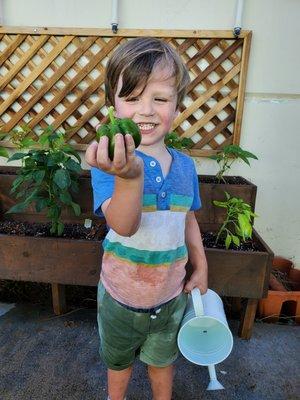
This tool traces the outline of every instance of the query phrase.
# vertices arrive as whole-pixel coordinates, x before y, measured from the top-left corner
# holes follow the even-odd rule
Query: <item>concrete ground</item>
[[[60,317],[54,316],[51,309],[36,305],[19,304],[9,310],[5,306],[0,304],[0,400],[99,400],[106,399],[106,373],[105,368],[98,355],[98,337],[96,321],[96,309],[81,309]],[[226,389],[207,393],[208,375],[207,368],[192,364],[181,357],[177,360],[173,394],[173,400],[196,400],[200,399],[217,400],[300,400],[300,326],[259,323],[255,323],[252,339],[248,342],[237,337],[238,321],[232,320],[228,323],[234,336],[234,346],[231,355],[223,362],[216,366],[217,376]],[[127,400],[147,400],[152,398],[145,366],[137,360],[128,392]]]

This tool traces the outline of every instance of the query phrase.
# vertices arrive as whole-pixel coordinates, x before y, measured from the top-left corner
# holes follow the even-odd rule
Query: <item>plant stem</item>
[[[114,112],[114,108],[115,107],[111,106],[108,108],[108,112],[111,123],[114,123],[115,121]]]

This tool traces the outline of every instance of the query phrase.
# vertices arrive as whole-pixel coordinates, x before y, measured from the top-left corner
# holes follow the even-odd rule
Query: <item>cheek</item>
[[[130,112],[129,107],[127,103],[122,101],[119,97],[116,96],[115,99],[115,109],[116,117],[119,118],[123,118],[127,117],[130,118]]]

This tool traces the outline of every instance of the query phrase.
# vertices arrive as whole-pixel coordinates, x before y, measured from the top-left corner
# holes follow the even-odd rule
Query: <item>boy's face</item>
[[[120,98],[118,95],[122,87],[122,76],[120,76],[117,89],[115,96],[115,102],[116,116],[119,118],[130,118],[138,124],[142,135],[142,139],[140,147],[147,146],[156,146],[154,147],[164,146],[164,138],[167,133],[170,132],[173,121],[178,114],[177,107],[177,94],[174,77],[170,77],[170,68],[158,66],[152,72],[144,89],[138,87],[127,97]]]

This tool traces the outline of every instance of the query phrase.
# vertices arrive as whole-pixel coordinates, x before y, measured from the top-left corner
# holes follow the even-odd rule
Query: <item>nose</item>
[[[153,103],[151,99],[144,99],[140,102],[140,106],[139,113],[141,116],[153,116],[155,112],[154,110]]]

